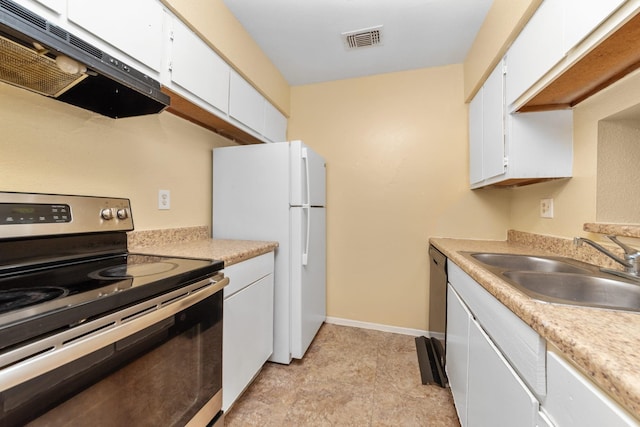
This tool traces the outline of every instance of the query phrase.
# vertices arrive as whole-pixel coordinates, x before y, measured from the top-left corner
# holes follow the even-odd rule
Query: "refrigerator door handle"
[[[304,250],[302,254],[302,265],[305,266],[308,264],[308,259],[310,239],[310,229],[311,221],[310,219],[311,209],[309,205],[302,206],[303,212],[304,213],[306,209],[305,221],[306,219],[306,241],[304,246]]]
[[[306,203],[302,201],[303,206],[311,204],[310,197],[310,181],[309,162],[308,151],[306,147],[302,147],[301,155],[304,165],[305,172],[306,192]]]

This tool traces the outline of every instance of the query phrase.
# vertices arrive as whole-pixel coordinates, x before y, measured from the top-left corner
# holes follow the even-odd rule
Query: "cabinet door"
[[[482,101],[484,92],[482,87],[469,104],[469,176],[471,185],[481,182],[483,179],[483,115]]]
[[[261,134],[264,132],[265,109],[264,104],[266,101],[258,91],[235,72],[232,72],[230,82],[229,115],[248,127]]]
[[[171,70],[171,85],[176,84],[209,105],[226,114],[228,112],[230,67],[202,40],[177,18],[173,18],[172,23],[173,40],[170,54]]]
[[[622,4],[625,0],[602,0],[587,2],[583,0],[564,0],[565,4],[564,33],[564,51],[566,52],[575,46]]]
[[[612,427],[625,426],[638,426],[639,422],[633,419],[616,403],[569,364],[553,352],[547,352],[547,368],[548,394],[542,406],[556,425],[561,426],[599,427],[604,426]]]
[[[273,352],[273,294],[274,284],[273,273],[261,279],[224,300],[223,347],[223,410],[227,410],[250,383]]]
[[[155,71],[159,72],[161,68],[164,41],[163,32],[163,10],[160,2],[153,0],[138,0],[134,1],[124,0],[97,1],[75,0],[67,0],[69,20],[81,27]]]
[[[506,105],[509,106],[560,60],[564,56],[563,41],[563,28],[564,0],[544,0],[507,52]]]
[[[446,362],[445,367],[451,391],[453,395],[458,416],[463,427],[467,426],[467,386],[469,354],[469,328],[471,316],[465,305],[450,285],[447,285],[447,322],[446,345]]]
[[[515,426],[524,427],[529,426],[534,427],[538,416],[539,403],[518,376],[489,338],[476,322],[472,321],[469,327],[469,353],[467,417],[469,427],[510,427]]]
[[[504,114],[503,67],[501,61],[492,72],[486,81],[483,88],[483,178],[485,179],[504,174],[505,170],[504,159],[505,155],[504,132]]]
[[[270,103],[266,101],[264,101],[265,111],[264,136],[271,142],[279,142],[286,141],[287,122],[287,118]]]

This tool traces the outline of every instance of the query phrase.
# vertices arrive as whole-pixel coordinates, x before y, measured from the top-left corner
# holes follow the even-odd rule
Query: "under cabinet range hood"
[[[170,104],[170,97],[161,92],[159,82],[106,53],[87,42],[17,4],[9,0],[0,0],[0,80],[112,118],[127,117],[158,113]]]

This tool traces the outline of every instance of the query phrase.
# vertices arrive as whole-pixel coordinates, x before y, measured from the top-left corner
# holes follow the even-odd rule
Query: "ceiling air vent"
[[[373,46],[380,45],[382,41],[382,25],[353,31],[345,32],[341,34],[346,48],[349,49],[353,49]]]

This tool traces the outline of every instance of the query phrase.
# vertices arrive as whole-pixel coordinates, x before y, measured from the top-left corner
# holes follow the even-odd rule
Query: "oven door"
[[[0,396],[0,426],[27,425],[39,426],[78,425],[105,426],[127,425],[144,426],[179,426],[224,423],[221,408],[222,382],[222,316],[223,302],[222,289],[228,282],[227,278],[207,279],[118,312],[93,320],[0,356]],[[21,351],[29,356],[25,358],[19,353],[12,356],[24,359],[5,366],[2,359]]]

